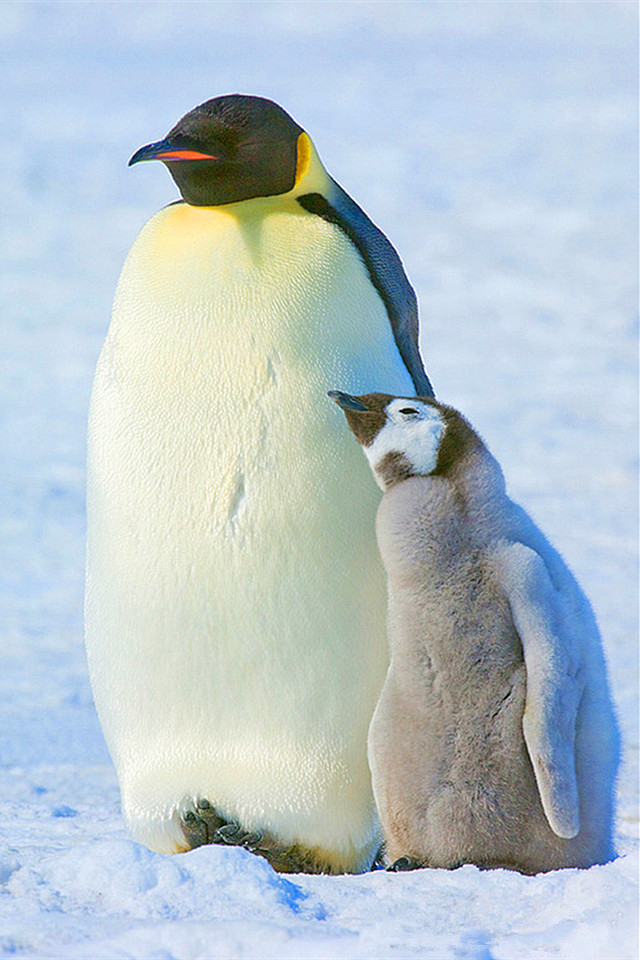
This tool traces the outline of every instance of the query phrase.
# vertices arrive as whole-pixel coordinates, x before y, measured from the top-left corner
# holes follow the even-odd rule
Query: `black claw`
[[[233,845],[237,845],[242,843],[242,838],[248,835],[239,824],[233,823],[229,823],[216,830],[212,842]]]
[[[401,872],[413,870],[421,868],[422,864],[414,858],[408,856],[404,856],[399,858],[387,868],[387,872]]]
[[[218,829],[214,835],[213,842],[228,845],[239,846],[243,847],[252,852],[262,852],[260,846],[264,838],[263,833],[258,831],[252,832],[248,832],[240,825],[231,823],[223,826]]]
[[[214,842],[214,836],[217,830],[225,825],[224,819],[218,815],[215,809],[207,799],[201,799],[196,802],[196,812],[187,809],[182,817],[183,831],[191,849]]]
[[[208,843],[208,831],[206,823],[192,811],[186,811],[182,817],[182,821],[183,831],[191,849],[193,849]]]

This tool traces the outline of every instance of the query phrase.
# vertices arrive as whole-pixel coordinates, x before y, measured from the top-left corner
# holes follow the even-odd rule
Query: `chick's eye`
[[[410,408],[406,407],[408,408],[403,408],[399,410],[399,413],[409,416],[418,414],[418,410],[414,408]]]

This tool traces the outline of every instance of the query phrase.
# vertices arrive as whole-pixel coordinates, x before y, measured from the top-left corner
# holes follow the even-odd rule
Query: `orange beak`
[[[139,162],[149,160],[178,161],[188,160],[192,161],[207,160],[215,160],[219,158],[198,151],[176,147],[166,139],[142,147],[133,155],[129,161],[129,166]]]

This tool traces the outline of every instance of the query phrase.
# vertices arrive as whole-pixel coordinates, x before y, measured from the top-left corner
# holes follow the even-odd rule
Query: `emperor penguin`
[[[207,101],[186,114],[164,139],[139,149],[129,162],[161,160],[182,194],[149,220],[133,244],[118,283],[111,324],[98,362],[89,415],[86,639],[92,687],[101,724],[119,778],[124,815],[134,838],[157,852],[179,853],[206,842],[240,843],[262,854],[280,871],[359,872],[369,868],[380,841],[366,754],[367,730],[387,668],[383,579],[373,532],[376,501],[361,454],[321,399],[336,380],[361,394],[382,382],[391,391],[433,393],[419,354],[416,298],[392,244],[326,171],[309,136],[281,107],[264,98],[232,94]]]
[[[386,862],[395,870],[421,866],[452,868],[464,863],[513,869],[528,874],[562,868],[605,863],[614,856],[612,841],[613,798],[618,758],[618,737],[599,632],[590,604],[568,568],[527,514],[507,497],[502,471],[478,434],[459,412],[428,397],[404,397],[375,393],[359,397],[332,390],[384,493],[376,517],[377,540],[388,581],[390,664],[369,732],[369,756],[375,797],[384,833]]]

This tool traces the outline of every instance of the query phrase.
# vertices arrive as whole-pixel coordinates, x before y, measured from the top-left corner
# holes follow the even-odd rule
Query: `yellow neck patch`
[[[311,159],[312,152],[310,139],[306,133],[302,132],[299,136],[297,142],[297,159],[295,179],[295,186],[298,186],[300,180],[304,177],[308,170]]]
[[[330,189],[330,179],[324,168],[311,139],[306,133],[302,132],[299,136],[297,142],[297,158],[295,180],[294,186],[287,196],[295,198],[303,194],[317,192],[327,196]]]

